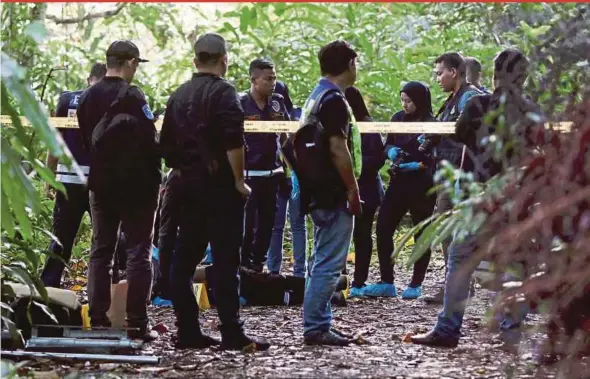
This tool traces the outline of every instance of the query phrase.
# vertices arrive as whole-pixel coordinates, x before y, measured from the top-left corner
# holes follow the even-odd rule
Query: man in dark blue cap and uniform
[[[244,114],[235,87],[223,78],[227,72],[228,60],[225,40],[219,34],[210,33],[199,36],[194,46],[195,57],[193,62],[198,72],[176,90],[168,101],[161,133],[161,147],[166,164],[182,177],[181,185],[182,201],[179,218],[179,242],[173,254],[170,278],[170,292],[178,327],[176,348],[205,348],[219,344],[219,341],[203,333],[199,321],[199,309],[192,287],[192,280],[197,264],[202,260],[208,243],[211,243],[214,275],[217,281],[214,294],[220,321],[221,348],[231,350],[266,350],[271,346],[267,342],[248,337],[244,332],[239,313],[239,283],[240,249],[243,241],[244,219],[244,204],[251,192],[244,178]]]
[[[246,147],[246,169],[245,173],[246,181],[252,190],[251,196],[246,206],[244,241],[242,247],[242,266],[257,272],[262,272],[271,238],[276,208],[276,198],[280,177],[284,175],[284,170],[279,160],[280,138],[278,133],[254,133],[245,133]],[[276,74],[273,63],[264,59],[257,59],[251,62],[249,71],[251,82],[251,89],[239,97],[244,111],[245,119],[259,121],[290,120],[283,96],[275,92]]]
[[[84,92],[80,100],[77,116],[85,145],[91,153],[90,172],[88,182],[90,193],[90,205],[92,217],[93,233],[88,279],[88,294],[92,326],[106,326],[111,325],[106,315],[111,303],[111,267],[119,230],[125,235],[126,267],[128,290],[126,309],[128,326],[134,329],[127,332],[131,338],[139,338],[149,341],[157,337],[156,331],[150,331],[147,308],[152,279],[150,258],[155,214],[158,198],[158,191],[161,180],[160,163],[154,117],[139,87],[130,85],[140,62],[147,62],[140,57],[139,49],[130,41],[114,41],[106,52],[107,74],[101,81]]]
[[[55,203],[53,213],[53,233],[60,242],[52,241],[49,248],[50,252],[56,256],[47,258],[41,277],[45,286],[59,288],[65,264],[70,259],[75,238],[84,213],[90,213],[88,191],[86,184],[75,172],[63,164],[59,164],[55,157],[48,155],[47,166],[56,171],[56,180],[64,185],[67,194],[57,191],[55,198]],[[80,129],[74,128],[58,128],[74,159],[86,176],[89,174],[90,157],[82,142]],[[75,118],[81,96],[84,90],[68,91],[61,94],[57,104],[56,117],[71,117]],[[100,81],[106,73],[106,67],[104,63],[94,63],[87,81],[89,87]]]

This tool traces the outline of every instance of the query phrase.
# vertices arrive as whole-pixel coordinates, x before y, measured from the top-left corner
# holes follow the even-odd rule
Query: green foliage
[[[47,293],[38,275],[41,253],[35,246],[40,233],[54,238],[48,230],[41,227],[49,225],[44,202],[35,187],[36,177],[60,190],[64,190],[64,186],[57,182],[54,175],[38,158],[25,129],[19,118],[19,112],[23,114],[31,124],[33,131],[44,148],[67,164],[77,167],[55,129],[50,126],[46,117],[25,78],[26,71],[2,51],[1,89],[2,103],[2,112],[10,116],[13,124],[11,128],[1,127],[1,161],[2,250],[0,254],[3,264],[1,276],[2,284],[2,320],[14,334],[14,324],[9,320],[10,306],[3,301],[12,292],[10,286],[6,284],[7,280],[19,282],[30,287],[32,293],[37,292],[46,300]],[[37,42],[45,35],[43,26],[35,22],[24,28],[28,36]],[[41,218],[45,218],[45,222],[40,222]],[[28,165],[22,164],[24,159]]]

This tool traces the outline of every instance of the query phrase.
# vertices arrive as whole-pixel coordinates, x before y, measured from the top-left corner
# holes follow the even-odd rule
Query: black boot
[[[174,344],[177,349],[203,349],[208,348],[214,346],[220,345],[220,341],[214,338],[203,333],[199,330],[198,332],[191,332],[183,333],[179,331],[174,339]]]
[[[432,330],[429,332],[424,334],[416,335],[411,337],[411,341],[415,344],[425,345],[429,346],[440,347],[447,347],[452,348],[457,347],[458,343],[458,339],[447,337],[440,334],[434,330]]]
[[[246,335],[242,333],[235,336],[229,337],[223,336],[220,348],[223,350],[240,350],[244,352],[264,351],[270,349],[270,343],[263,339],[254,338],[246,336]]]
[[[148,322],[136,324],[136,323],[129,322],[128,325],[129,328],[133,328],[136,330],[128,330],[127,333],[128,337],[132,339],[140,339],[146,342],[151,342],[157,339],[160,335],[154,330],[152,330],[150,322]]]
[[[338,346],[348,346],[352,340],[343,337],[331,331],[323,332],[325,331],[316,331],[304,337],[304,343],[307,345],[315,345]]]

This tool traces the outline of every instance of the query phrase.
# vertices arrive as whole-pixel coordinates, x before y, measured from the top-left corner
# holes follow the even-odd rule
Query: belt
[[[62,164],[58,164],[56,175],[56,180],[61,183],[76,184],[86,184],[86,181],[79,177],[73,169],[70,169],[66,166]],[[90,170],[90,166],[79,166],[81,170],[87,178]]]
[[[284,171],[283,167],[279,167],[273,170],[246,170],[244,175],[248,178],[257,177],[271,177],[279,174],[284,173]]]

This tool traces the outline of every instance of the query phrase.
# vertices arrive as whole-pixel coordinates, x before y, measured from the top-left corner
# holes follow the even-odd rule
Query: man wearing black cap
[[[244,224],[244,205],[251,191],[244,180],[244,115],[235,87],[223,79],[228,67],[228,60],[225,41],[219,34],[208,33],[199,37],[194,46],[195,57],[193,62],[198,72],[172,94],[168,102],[161,134],[161,148],[167,165],[182,177],[183,192],[179,229],[179,243],[172,260],[170,291],[178,326],[176,346],[180,348],[205,348],[220,342],[202,333],[199,323],[197,305],[191,284],[196,265],[202,260],[207,244],[211,243],[214,273],[218,284],[215,289],[214,294],[220,320],[221,348],[239,350],[243,349],[266,350],[270,345],[266,342],[255,340],[245,335],[239,315],[239,284],[240,248],[242,244]]]
[[[90,172],[88,180],[93,233],[88,279],[88,293],[92,326],[106,326],[111,325],[106,315],[110,306],[111,268],[119,227],[125,235],[125,240],[128,292],[126,311],[128,327],[137,329],[129,332],[130,337],[152,340],[158,335],[150,331],[146,307],[151,285],[151,273],[150,253],[159,185],[161,181],[160,163],[153,115],[141,90],[137,87],[128,85],[132,80],[140,62],[148,62],[141,58],[137,46],[129,41],[115,41],[107,50],[106,58],[107,72],[103,80],[85,91],[80,100],[77,116],[84,143],[90,154]]]

